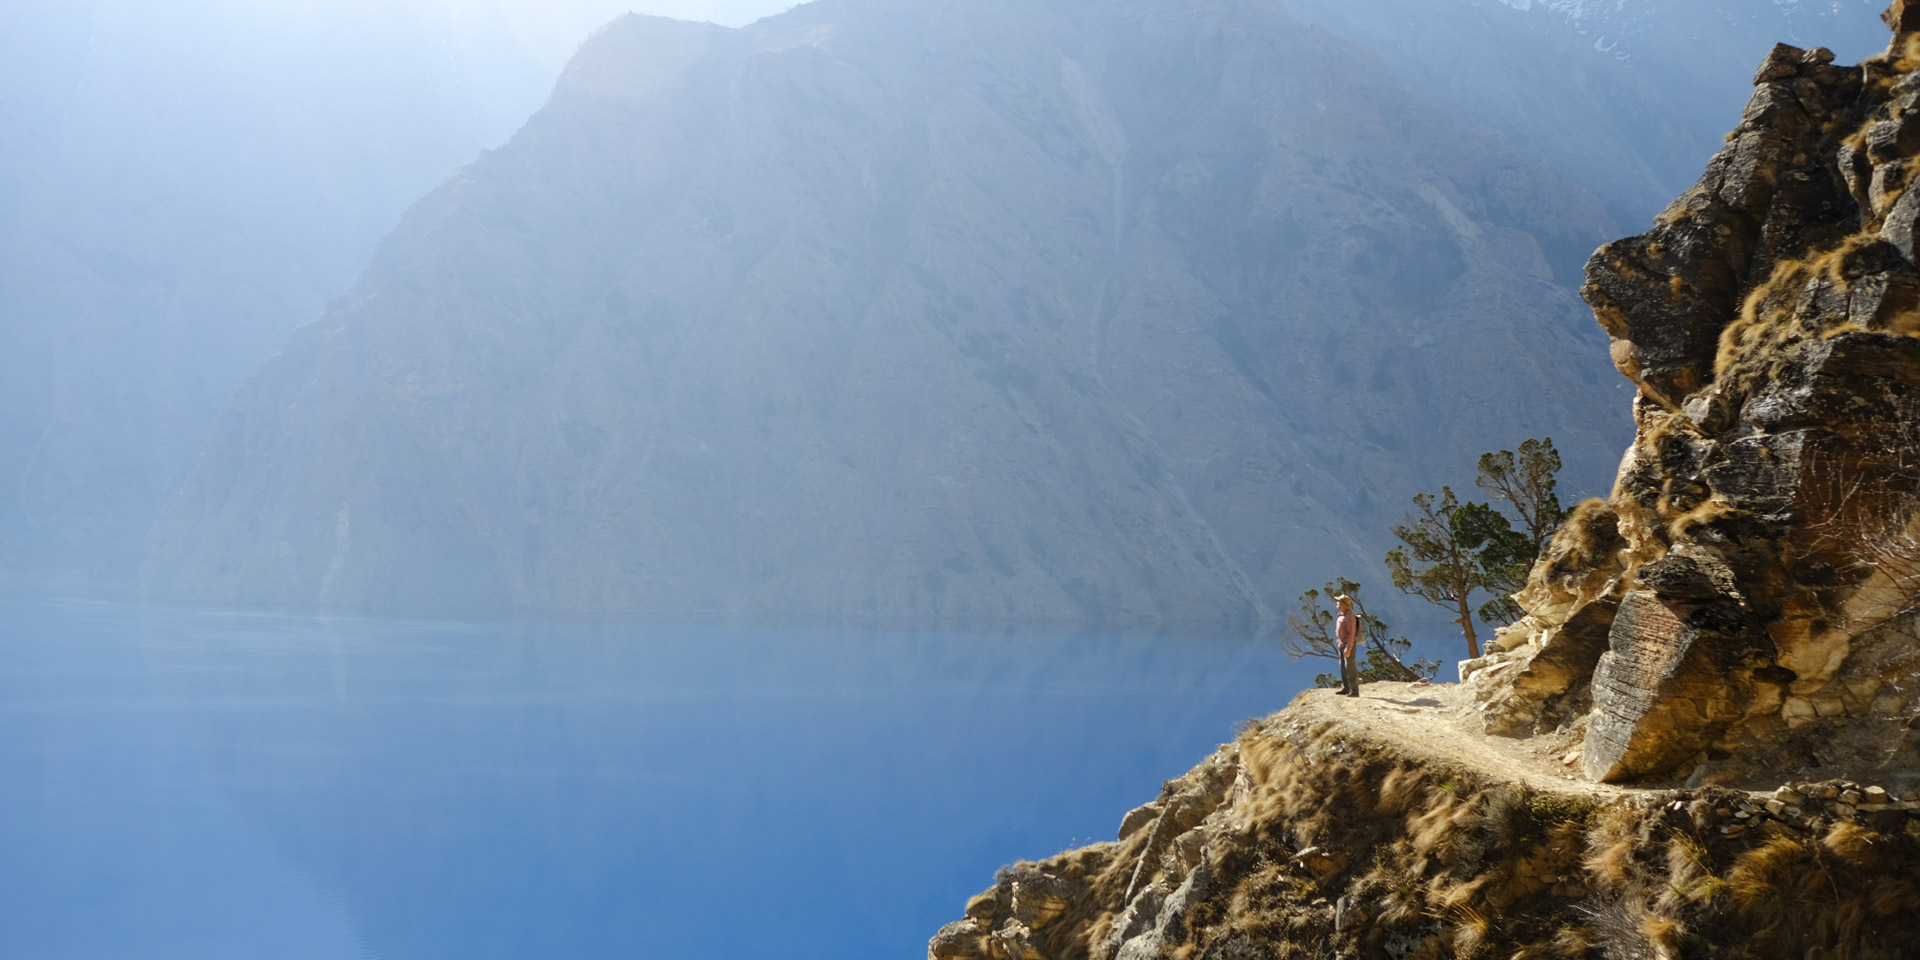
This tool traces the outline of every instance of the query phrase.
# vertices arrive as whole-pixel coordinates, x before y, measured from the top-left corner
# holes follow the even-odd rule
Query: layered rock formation
[[[1080,618],[1262,617],[1334,571],[1373,569],[1410,492],[1453,479],[1474,452],[1551,431],[1576,476],[1604,475],[1626,425],[1592,331],[1544,251],[1594,246],[1613,228],[1602,203],[1480,130],[1398,87],[1365,52],[1289,20],[1275,5],[1159,0],[897,4],[823,0],[739,31],[634,16],[611,25],[580,50],[548,106],[509,144],[464,171],[410,212],[358,285],[252,381],[151,539],[143,586],[151,597],[420,611],[576,610]]]
[[[1914,266],[1920,192],[1908,188],[1920,163],[1920,12],[1898,3],[1886,15],[1897,34],[1888,53],[1856,67],[1837,66],[1827,51],[1777,47],[1760,67],[1753,101],[1704,178],[1663,213],[1653,231],[1603,247],[1589,264],[1585,294],[1611,338],[1614,363],[1637,386],[1636,435],[1609,500],[1588,505],[1558,538],[1519,599],[1531,615],[1497,644],[1510,651],[1465,669],[1481,673],[1489,730],[1514,733],[1585,721],[1585,771],[1596,780],[1694,772],[1703,778],[1731,776],[1756,767],[1850,768],[1914,762],[1911,703],[1920,674],[1914,517],[1920,490],[1920,277]]]

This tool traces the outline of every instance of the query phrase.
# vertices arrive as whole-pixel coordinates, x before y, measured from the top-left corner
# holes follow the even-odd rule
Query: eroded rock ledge
[[[1122,820],[1117,840],[1008,868],[929,942],[929,960],[1148,960],[1152,958],[1726,957],[1909,956],[1920,911],[1920,806],[1914,789],[1848,782],[1794,783],[1761,793],[1709,786],[1671,790],[1620,789],[1545,775],[1510,775],[1466,749],[1443,756],[1392,730],[1378,711],[1395,710],[1393,697],[1357,703],[1312,690],[1287,710],[1255,725]]]
[[[1491,656],[1461,667],[1480,692],[1487,731],[1514,736],[1583,723],[1585,775],[1604,782],[1679,775],[1709,782],[1763,770],[1799,769],[1841,775],[1915,765],[1913,726],[1920,701],[1920,540],[1913,525],[1920,494],[1920,190],[1909,189],[1920,166],[1920,10],[1902,1],[1886,13],[1896,35],[1887,54],[1854,67],[1835,66],[1831,52],[1778,46],[1761,65],[1745,116],[1697,185],[1671,204],[1648,233],[1606,245],[1590,259],[1584,294],[1611,338],[1614,363],[1639,388],[1633,410],[1637,431],[1610,498],[1583,505],[1533,572],[1519,600],[1529,616],[1496,638]]]
[[[1612,340],[1613,362],[1636,386],[1636,433],[1610,497],[1581,505],[1537,565],[1519,599],[1528,616],[1499,635],[1489,656],[1461,664],[1459,689],[1357,702],[1311,690],[1124,817],[1117,840],[1007,869],[929,944],[932,960],[1356,957],[1914,957],[1920,910],[1920,500],[1920,267],[1920,0],[1899,0],[1884,16],[1895,35],[1887,55],[1847,68],[1826,51],[1777,46],[1763,62],[1742,121],[1698,184],[1667,208],[1650,232],[1602,247],[1589,262],[1585,295]],[[1457,704],[1438,740],[1397,713]]]

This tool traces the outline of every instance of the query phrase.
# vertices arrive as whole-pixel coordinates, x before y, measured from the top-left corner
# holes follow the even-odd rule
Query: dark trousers
[[[1340,692],[1357,696],[1359,692],[1359,676],[1354,654],[1343,654],[1340,659],[1341,666],[1342,688]]]

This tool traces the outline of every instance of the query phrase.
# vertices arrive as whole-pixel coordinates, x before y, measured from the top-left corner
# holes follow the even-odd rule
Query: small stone
[[[1860,791],[1852,789],[1843,790],[1839,795],[1839,800],[1845,804],[1856,807],[1863,802],[1864,796]]]
[[[1864,792],[1866,803],[1883,804],[1890,802],[1889,792],[1884,788],[1876,785],[1867,787]]]
[[[1841,802],[1836,802],[1830,806],[1831,811],[1836,817],[1847,818],[1851,818],[1857,815],[1858,811],[1853,805]]]
[[[1839,788],[1833,784],[1829,783],[1823,783],[1815,786],[1813,790],[1813,796],[1825,800],[1830,800],[1836,798],[1839,794]]]
[[[1774,799],[1779,802],[1791,805],[1796,805],[1804,802],[1806,798],[1804,794],[1788,786],[1783,786],[1774,792]]]
[[[1786,809],[1787,804],[1777,799],[1766,801],[1765,807],[1768,812],[1775,816],[1779,816]]]
[[[1747,830],[1747,825],[1743,823],[1734,823],[1721,828],[1722,835],[1728,838],[1734,838],[1739,836]]]
[[[1751,818],[1751,813],[1745,810],[1739,810],[1734,813],[1735,819],[1744,820]]]

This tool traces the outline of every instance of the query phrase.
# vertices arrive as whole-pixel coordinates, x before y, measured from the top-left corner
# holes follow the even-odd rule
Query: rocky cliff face
[[[1586,774],[1606,781],[1693,771],[1701,778],[1732,777],[1757,767],[1866,768],[1914,763],[1911,705],[1920,671],[1914,519],[1920,488],[1920,278],[1914,266],[1919,191],[1909,190],[1920,149],[1920,11],[1898,3],[1887,15],[1897,34],[1887,55],[1843,68],[1825,51],[1777,47],[1761,66],[1744,120],[1698,184],[1670,206],[1649,233],[1605,246],[1590,261],[1585,294],[1611,338],[1614,363],[1637,386],[1636,431],[1611,498],[1588,505],[1559,537],[1520,598],[1531,616],[1500,639],[1506,652],[1463,669],[1480,672],[1489,729],[1510,733],[1584,721]]]
[[[1382,683],[1357,702],[1316,690],[1246,732],[1121,820],[1116,840],[1009,867],[929,942],[928,960],[1283,960],[1287,958],[1649,958],[1910,957],[1912,927],[1920,918],[1920,803],[1877,785],[1838,781],[1788,784],[1764,794],[1710,787],[1655,791],[1574,784],[1540,763],[1451,727],[1474,712],[1463,691]]]
[[[1584,503],[1557,536],[1520,596],[1529,616],[1500,635],[1496,653],[1461,665],[1462,685],[1370,685],[1358,701],[1310,690],[1124,818],[1116,841],[1010,867],[929,943],[931,960],[1354,957],[1911,957],[1920,916],[1920,771],[1910,699],[1920,675],[1920,535],[1920,276],[1915,267],[1920,131],[1920,5],[1897,2],[1886,16],[1897,34],[1887,55],[1842,68],[1827,51],[1777,47],[1761,66],[1745,117],[1698,185],[1670,206],[1650,233],[1604,246],[1590,261],[1585,294],[1611,338],[1614,363],[1636,386],[1636,434],[1611,498]]]
[[[1544,252],[1597,243],[1612,224],[1599,201],[1441,108],[1412,98],[1360,51],[1290,20],[1271,3],[891,3],[823,0],[740,31],[636,17],[615,23],[582,48],[547,107],[512,142],[461,173],[412,211],[357,286],[252,381],[151,539],[144,590],[166,598],[471,612],[507,609],[1112,618],[1259,616],[1336,570],[1372,569],[1409,492],[1453,479],[1466,452],[1551,430],[1577,476],[1605,473],[1619,393],[1595,362],[1600,346]]]

